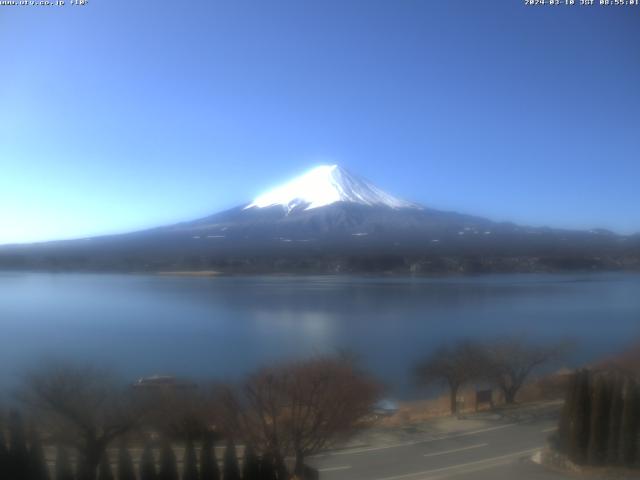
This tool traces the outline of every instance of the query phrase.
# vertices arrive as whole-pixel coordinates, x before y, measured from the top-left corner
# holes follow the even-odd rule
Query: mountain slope
[[[119,270],[155,270],[211,268],[232,272],[303,271],[307,272],[362,271],[499,271],[532,271],[575,268],[640,268],[640,238],[619,236],[603,230],[579,231],[527,227],[451,212],[435,210],[402,200],[337,166],[319,167],[238,207],[196,220],[134,233],[70,241],[0,247],[0,267],[11,268]]]

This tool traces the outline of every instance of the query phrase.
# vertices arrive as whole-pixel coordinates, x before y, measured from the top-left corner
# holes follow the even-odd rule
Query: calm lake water
[[[580,345],[570,362],[575,363],[620,350],[640,336],[640,276],[623,274],[515,275],[450,278],[298,277],[232,277],[206,278],[141,275],[0,273],[0,385],[14,385],[22,372],[44,358],[70,358],[113,367],[131,379],[155,373],[235,379],[266,362],[347,348],[359,354],[365,367],[390,385],[396,396],[412,395],[410,368],[417,360],[442,343],[465,337],[487,338],[502,334],[523,334],[542,340],[568,335],[577,339]]]

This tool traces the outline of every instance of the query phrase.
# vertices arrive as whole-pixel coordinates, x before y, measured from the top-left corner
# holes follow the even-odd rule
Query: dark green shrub
[[[178,480],[179,477],[176,462],[176,458],[172,448],[169,442],[164,442],[161,449],[160,458],[160,469],[158,479],[161,480]]]
[[[201,480],[220,480],[220,472],[211,435],[206,435],[202,447],[200,455],[200,475]]]
[[[139,471],[140,480],[157,480],[156,465],[152,447],[149,442],[145,446],[140,460]]]
[[[56,455],[55,476],[55,480],[73,480],[74,477],[70,461],[67,450],[65,448],[58,446],[57,449]]]
[[[276,473],[275,458],[273,455],[268,452],[263,454],[260,462],[260,480],[277,480],[278,478]]]
[[[575,407],[576,394],[578,382],[578,373],[576,372],[569,377],[565,399],[560,418],[557,437],[557,447],[560,452],[568,454],[571,434],[571,425]]]
[[[572,461],[578,464],[582,464],[586,463],[589,440],[590,416],[590,376],[588,370],[583,370],[578,373],[576,389],[576,396],[574,402],[573,413],[570,420],[569,457]]]
[[[28,462],[29,470],[29,480],[49,480],[49,473],[42,445],[38,433],[34,430],[32,430],[30,436],[30,445]]]
[[[639,401],[636,382],[632,379],[628,378],[625,382],[623,393],[623,404],[622,419],[620,433],[620,462],[629,468],[635,464],[637,454],[638,438],[639,411],[638,401]]]
[[[0,425],[0,478],[8,478],[9,472],[8,470],[9,466],[9,453],[6,444],[2,427]]]
[[[592,391],[591,413],[590,424],[590,434],[588,450],[588,463],[592,465],[602,465],[606,462],[607,450],[608,426],[610,411],[610,399],[611,381],[604,375],[598,375],[595,380]]]
[[[606,463],[609,465],[615,465],[619,463],[620,457],[620,452],[619,448],[622,417],[623,405],[623,390],[624,378],[620,375],[615,375],[612,381],[611,403],[609,419],[609,430],[607,452],[607,458]]]
[[[136,480],[135,472],[133,462],[130,454],[125,445],[121,445],[118,451],[118,464],[117,466],[118,480]]]
[[[183,466],[183,473],[182,480],[198,480],[198,474],[196,453],[195,452],[193,443],[191,440],[187,440],[184,453]]]
[[[242,472],[242,476],[243,480],[260,480],[260,462],[252,446],[248,445],[245,450],[244,454],[244,458]]]
[[[10,442],[9,446],[8,467],[9,472],[8,477],[14,480],[28,480],[29,472],[28,464],[29,460],[29,455],[26,443],[25,432],[23,422],[20,413],[16,411],[10,412],[8,425]]]
[[[98,468],[98,480],[114,480],[114,476],[112,471],[111,464],[110,460],[106,451],[102,456]]]
[[[240,480],[240,474],[237,456],[235,446],[233,442],[229,441],[226,446],[223,462],[223,480]]]

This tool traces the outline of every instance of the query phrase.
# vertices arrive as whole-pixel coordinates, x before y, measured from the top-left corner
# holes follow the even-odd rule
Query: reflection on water
[[[515,275],[449,278],[291,277],[236,277],[204,278],[119,275],[4,273],[0,273],[0,383],[14,383],[17,374],[37,359],[48,356],[71,357],[111,365],[131,377],[157,373],[234,378],[265,362],[345,348],[357,352],[367,368],[391,385],[397,394],[410,394],[410,365],[441,343],[460,337],[489,337],[504,333],[523,334],[543,338],[571,335],[581,341],[574,363],[619,349],[640,334],[640,276],[619,274],[579,275]]]

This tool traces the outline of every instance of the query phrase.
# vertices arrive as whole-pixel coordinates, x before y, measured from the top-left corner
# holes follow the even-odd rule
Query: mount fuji
[[[279,205],[289,211],[300,208],[307,210],[323,207],[338,202],[343,202],[371,206],[386,206],[394,209],[409,208],[421,208],[420,206],[397,198],[381,190],[365,180],[354,175],[337,165],[322,165],[295,179],[258,197],[244,209],[261,208]]]
[[[0,247],[0,268],[151,271],[188,270],[213,270],[232,273],[244,272],[299,272],[314,273],[357,272],[462,272],[537,271],[577,269],[640,269],[640,238],[636,236],[621,236],[605,230],[581,231],[531,227],[495,222],[485,218],[432,209],[391,195],[364,179],[336,165],[322,165],[237,207],[200,219],[138,232],[76,240]]]

